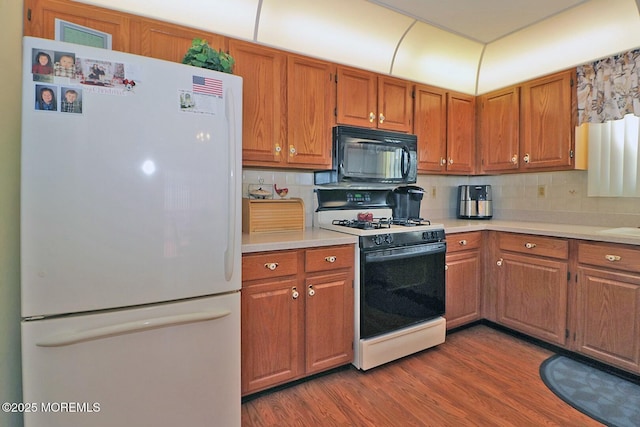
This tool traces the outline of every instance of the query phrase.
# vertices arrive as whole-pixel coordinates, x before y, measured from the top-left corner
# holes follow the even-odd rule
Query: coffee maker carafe
[[[415,186],[401,186],[393,190],[391,194],[392,200],[392,215],[394,219],[399,219],[403,220],[420,218],[420,210],[421,200],[423,199],[424,191],[421,187]]]

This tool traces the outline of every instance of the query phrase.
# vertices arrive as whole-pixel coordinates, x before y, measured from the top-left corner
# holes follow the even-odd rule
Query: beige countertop
[[[300,248],[358,243],[358,236],[326,230],[314,228],[307,228],[303,231],[295,231],[264,233],[252,233],[254,234],[243,233],[242,238],[242,253],[246,253],[277,250],[295,249]]]
[[[640,246],[640,230],[636,233],[634,229],[628,228],[632,234],[622,234],[616,232],[617,227],[603,227],[562,224],[529,222],[525,221],[481,220],[436,219],[432,223],[443,224],[446,233],[450,234],[463,232],[489,230],[541,235],[547,236],[637,245]],[[314,228],[308,228],[303,231],[243,234],[242,239],[242,253],[246,253],[279,250],[358,243],[358,236]]]
[[[539,235],[606,242],[630,244],[640,246],[640,228],[637,233],[631,232],[635,235],[616,233],[622,227],[609,227],[587,226],[567,224],[543,223],[522,221],[490,220],[470,220],[448,219],[442,219],[438,220],[432,220],[432,223],[439,223],[444,225],[445,232],[449,234],[454,233],[485,230],[499,231]],[[629,227],[628,230],[634,230]]]

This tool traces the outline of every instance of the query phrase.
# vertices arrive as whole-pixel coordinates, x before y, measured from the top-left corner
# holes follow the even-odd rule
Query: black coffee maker
[[[417,186],[402,186],[394,189],[390,194],[392,210],[392,215],[394,219],[400,219],[404,220],[409,219],[416,219],[420,218],[420,207],[424,194],[424,189]]]

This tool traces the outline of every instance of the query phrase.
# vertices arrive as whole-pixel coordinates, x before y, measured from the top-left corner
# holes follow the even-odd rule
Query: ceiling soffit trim
[[[257,42],[258,33],[259,29],[260,19],[263,0],[258,0],[258,3],[255,18],[255,26],[252,41]]]
[[[393,74],[393,71],[394,65],[398,51],[402,43],[406,36],[418,21],[414,20],[407,28],[398,41],[393,53],[389,71],[389,74]]]

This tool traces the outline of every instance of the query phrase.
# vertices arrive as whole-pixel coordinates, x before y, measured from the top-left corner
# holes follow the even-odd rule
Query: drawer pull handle
[[[532,249],[536,247],[536,244],[534,243],[527,242],[524,246],[528,249]]]
[[[292,294],[291,292],[292,299],[297,299],[299,296],[299,292],[298,292],[296,287],[293,287],[292,290]]]
[[[613,262],[620,261],[621,259],[621,257],[616,255],[610,255],[609,254],[605,255],[605,257],[608,261]]]
[[[467,245],[467,240],[461,240],[458,243],[460,244],[458,245],[465,246]]]
[[[503,264],[503,258],[500,258],[496,263],[497,266],[501,267]]]
[[[330,262],[328,263],[332,263],[336,262],[337,258],[336,256],[327,256],[326,258],[325,256],[325,261]]]
[[[315,295],[315,291],[312,286],[311,284],[308,288],[308,294],[311,298],[312,297]]]
[[[274,263],[266,263],[264,264],[265,268],[269,269],[269,270],[273,271],[278,267],[278,263],[272,262]]]

